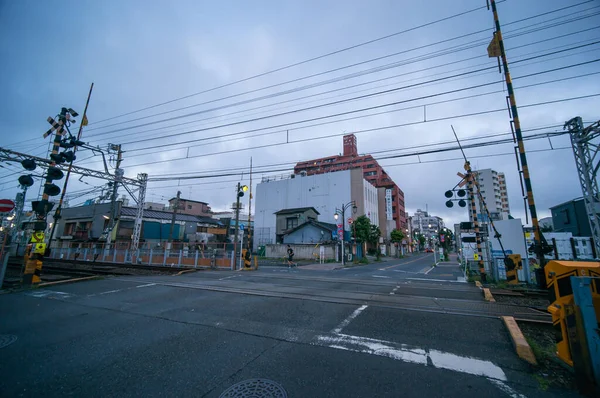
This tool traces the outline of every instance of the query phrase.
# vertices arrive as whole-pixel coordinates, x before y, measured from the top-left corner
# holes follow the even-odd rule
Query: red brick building
[[[338,155],[305,161],[297,163],[294,169],[295,174],[307,173],[306,175],[322,174],[330,172],[340,171],[355,168],[362,168],[364,177],[368,181],[377,188],[384,188],[392,190],[392,206],[393,220],[395,221],[397,229],[405,230],[407,227],[405,211],[404,193],[385,171],[371,155],[358,155],[356,135],[352,134],[343,136],[343,155]]]

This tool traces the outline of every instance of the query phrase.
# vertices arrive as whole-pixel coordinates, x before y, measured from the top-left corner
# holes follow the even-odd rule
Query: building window
[[[371,171],[364,173],[364,175],[365,177],[370,176],[372,176],[377,175],[377,171]]]
[[[187,209],[192,209],[192,205],[188,204],[187,207]]]
[[[290,229],[294,228],[298,226],[298,218],[296,217],[288,217],[290,218],[286,218],[286,229]]]
[[[566,210],[562,210],[563,216],[563,223],[566,224],[570,224],[570,219],[568,209],[564,209]]]

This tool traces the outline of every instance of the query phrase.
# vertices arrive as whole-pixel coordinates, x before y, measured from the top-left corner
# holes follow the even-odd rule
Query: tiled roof
[[[317,215],[321,215],[320,214],[314,207],[304,207],[300,208],[297,208],[283,209],[276,212],[274,214],[278,215],[289,214],[297,213],[301,213],[305,212],[309,210],[313,210]]]

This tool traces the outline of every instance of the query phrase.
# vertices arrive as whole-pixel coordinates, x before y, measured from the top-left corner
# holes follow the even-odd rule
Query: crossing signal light
[[[449,190],[445,192],[445,197],[448,198],[452,198],[453,196],[453,192],[450,190]],[[452,206],[447,206],[450,207]]]
[[[31,187],[34,183],[34,181],[31,175],[23,175],[18,178],[19,184],[25,187]]]
[[[67,149],[74,147],[72,140],[62,140],[59,145],[60,145],[60,147]]]
[[[36,169],[36,164],[34,160],[30,159],[24,159],[21,163],[24,169],[29,170],[27,171],[32,171]]]
[[[458,203],[460,207],[466,207],[466,201],[461,199]]]
[[[61,190],[60,189],[57,185],[53,184],[46,184],[44,188],[44,193],[48,195],[49,196],[55,196],[59,194]]]
[[[62,171],[59,169],[55,167],[49,167],[48,170],[47,177],[51,180],[58,180],[62,179],[64,175]]]
[[[65,151],[67,152],[63,152],[61,155],[65,160],[65,161],[70,163],[74,161],[76,158],[76,157],[73,151]]]
[[[39,216],[44,216],[53,209],[54,205],[54,203],[52,203],[47,200],[41,200],[39,201],[32,201],[32,211],[36,212]]]
[[[459,191],[458,189],[457,195],[460,197],[464,197],[466,195],[466,191],[464,189],[460,189]]]
[[[449,200],[447,202],[446,200],[446,205],[448,208],[452,208],[454,205],[453,201]]]
[[[64,158],[63,158],[62,154],[50,154],[50,158],[53,159],[51,160],[57,164],[61,164],[64,162]]]

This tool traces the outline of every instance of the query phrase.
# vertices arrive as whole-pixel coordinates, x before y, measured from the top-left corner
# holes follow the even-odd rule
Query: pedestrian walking
[[[288,267],[291,268],[292,266],[296,266],[297,268],[297,263],[295,263],[293,262],[294,252],[290,245],[287,245],[288,263]]]

